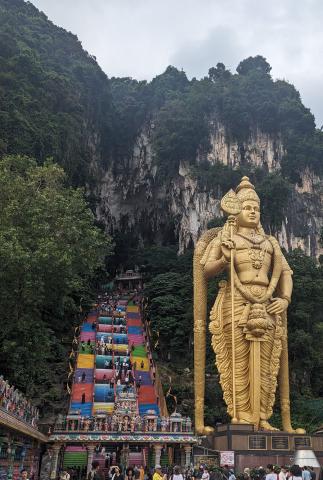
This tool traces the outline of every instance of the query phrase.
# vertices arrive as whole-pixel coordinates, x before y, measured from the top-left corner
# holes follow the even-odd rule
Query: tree
[[[270,65],[264,57],[260,55],[258,55],[254,57],[249,56],[246,60],[241,61],[236,69],[239,75],[246,75],[253,71],[257,71],[269,75],[271,70],[271,66]]]
[[[103,267],[105,256],[111,252],[111,241],[94,224],[94,217],[84,199],[82,190],[67,187],[64,171],[58,165],[48,162],[43,166],[37,166],[35,160],[22,156],[8,156],[0,159],[0,261],[2,266],[0,272],[0,306],[1,310],[0,359],[3,374],[30,396],[35,396],[40,403],[48,396],[58,381],[57,374],[61,375],[66,361],[65,352],[61,344],[61,337],[69,333],[78,312],[81,296],[85,300],[89,295],[90,283],[98,268]]]
[[[231,74],[229,70],[228,71],[223,63],[217,63],[216,67],[211,67],[208,72],[209,77],[213,82],[219,80],[224,80],[230,78]]]

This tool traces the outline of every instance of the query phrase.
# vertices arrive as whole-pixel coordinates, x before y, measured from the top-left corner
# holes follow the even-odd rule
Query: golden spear
[[[236,368],[235,355],[235,325],[234,302],[234,259],[233,236],[233,228],[236,223],[236,215],[240,213],[242,207],[239,199],[233,190],[231,188],[228,193],[221,199],[221,207],[223,211],[229,215],[228,220],[230,228],[230,271],[231,293],[231,325],[232,341],[231,339],[232,347],[232,404],[233,410],[232,423],[236,423],[238,422],[236,414],[236,396],[235,373]]]

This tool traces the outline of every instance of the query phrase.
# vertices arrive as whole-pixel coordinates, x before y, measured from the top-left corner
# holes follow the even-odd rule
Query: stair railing
[[[150,375],[153,368],[155,375],[152,379],[154,384],[157,395],[157,400],[159,399],[158,405],[159,405],[161,415],[167,417],[169,416],[168,410],[163,389],[161,380],[158,371],[157,366],[152,356],[153,355],[149,355],[151,362],[149,370]],[[139,307],[140,316],[144,330],[145,329],[147,341],[149,346],[151,346],[151,333],[146,321],[145,316],[142,311],[142,303]],[[146,348],[147,350],[147,345]]]

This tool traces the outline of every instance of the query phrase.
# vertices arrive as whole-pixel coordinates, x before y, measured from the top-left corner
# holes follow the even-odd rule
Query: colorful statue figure
[[[232,423],[253,424],[257,429],[268,430],[275,430],[269,422],[273,409],[277,384],[279,382],[283,430],[294,433],[290,418],[287,334],[287,308],[291,300],[292,288],[292,272],[275,238],[265,233],[260,222],[260,200],[248,177],[244,177],[234,193],[231,189],[221,202],[221,206],[225,213],[229,214],[228,220],[222,228],[214,228],[206,232],[197,243],[194,256],[194,358],[195,380],[195,422],[197,433],[207,434],[212,432],[212,428],[204,426],[205,352],[207,279],[226,271],[228,280],[219,282],[219,291],[210,315],[209,329],[212,334],[212,346],[216,355],[216,362],[223,394]],[[299,428],[296,433],[304,433]]]

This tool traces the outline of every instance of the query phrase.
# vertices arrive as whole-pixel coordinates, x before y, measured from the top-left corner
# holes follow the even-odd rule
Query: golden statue
[[[224,397],[232,423],[253,424],[257,430],[277,430],[268,423],[273,411],[277,383],[279,383],[283,430],[287,432],[295,432],[291,425],[290,412],[287,334],[287,308],[291,300],[292,288],[292,272],[275,238],[265,234],[260,222],[260,200],[248,177],[244,177],[234,193],[232,189],[222,198],[221,207],[229,216],[224,226],[207,231],[197,243],[194,256],[194,358],[195,380],[195,422],[197,434],[210,434],[214,429],[204,426],[205,356],[207,279],[227,270],[229,281],[220,281],[218,295],[211,311],[209,328],[212,335],[212,346],[216,355],[216,362]],[[305,433],[300,428],[296,433]]]

